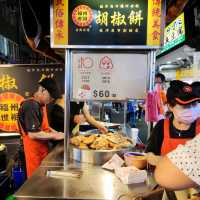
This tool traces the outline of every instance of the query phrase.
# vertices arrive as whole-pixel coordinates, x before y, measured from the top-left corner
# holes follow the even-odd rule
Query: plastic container
[[[14,169],[13,167],[12,174],[14,185],[14,189],[17,190],[25,181],[25,174],[21,167],[15,167]]]
[[[135,152],[128,152],[124,154],[124,157],[126,166],[134,166],[139,169],[144,169],[146,167],[147,163],[146,156],[145,158],[145,153]]]
[[[137,128],[131,128],[130,136],[133,142],[137,144],[138,142],[138,137],[139,129]]]

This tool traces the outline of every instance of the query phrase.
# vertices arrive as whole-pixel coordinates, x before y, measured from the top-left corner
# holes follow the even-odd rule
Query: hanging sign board
[[[139,99],[143,99],[146,94],[146,90],[148,73],[147,60],[147,55],[143,54],[119,53],[80,53],[76,52],[72,54],[72,75],[73,79],[72,84],[72,98],[76,100],[116,100]]]
[[[53,0],[53,3],[51,7],[51,43],[52,47],[66,48],[73,47],[95,46],[104,46],[109,45],[117,47],[118,46],[148,46],[152,48],[160,46],[161,35],[162,33],[161,29],[162,25],[163,9],[164,0],[90,0],[78,0],[74,1],[60,0]]]
[[[181,43],[185,41],[185,26],[184,13],[182,13],[172,22],[165,28],[164,35],[164,45],[157,53],[157,55],[159,55],[167,51]]]
[[[17,118],[19,108],[22,101],[27,98],[32,97],[33,92],[36,90],[38,81],[39,81],[46,77],[54,77],[60,85],[64,85],[64,65],[55,65],[57,64],[51,65],[30,65],[0,65],[0,132],[14,132],[18,131]]]

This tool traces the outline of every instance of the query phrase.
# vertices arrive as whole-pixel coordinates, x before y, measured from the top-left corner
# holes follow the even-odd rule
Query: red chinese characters
[[[60,41],[64,39],[64,32],[65,22],[64,17],[65,17],[64,13],[64,9],[65,3],[64,5],[64,0],[55,0],[54,5],[55,6],[54,11],[54,26],[55,40]]]
[[[161,0],[152,0],[152,12],[151,10],[152,18],[152,33],[151,31],[152,38],[154,42],[159,44],[160,40],[160,36],[161,22]]]

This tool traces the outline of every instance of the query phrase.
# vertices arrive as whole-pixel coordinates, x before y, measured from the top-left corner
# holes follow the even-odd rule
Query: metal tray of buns
[[[70,157],[75,160],[80,162],[84,162],[93,164],[98,165],[104,164],[106,162],[110,159],[111,159],[114,154],[122,155],[127,152],[132,150],[135,145],[130,139],[124,135],[117,133],[100,134],[99,132],[95,130],[85,133],[81,133],[81,135],[71,138],[70,151]],[[95,141],[91,142],[91,139]],[[81,142],[78,141],[81,140]]]

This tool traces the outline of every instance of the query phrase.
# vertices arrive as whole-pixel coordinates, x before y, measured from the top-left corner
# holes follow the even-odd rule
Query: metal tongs
[[[46,174],[47,176],[52,177],[58,177],[56,178],[62,177],[60,178],[69,177],[76,178],[80,178],[83,172],[78,170],[74,171],[72,168],[71,170],[69,169],[67,170],[56,171],[52,170],[53,171],[49,170],[47,171]]]

